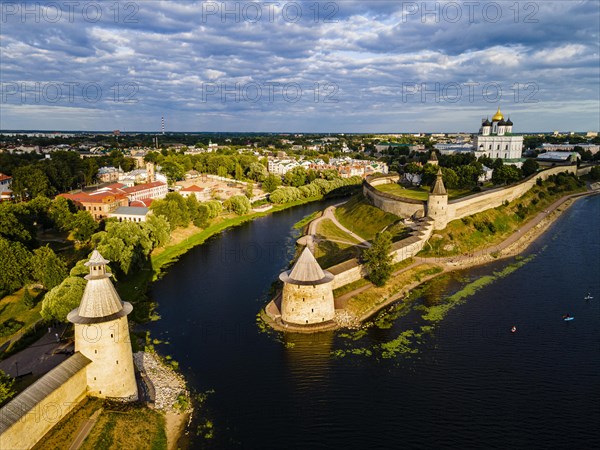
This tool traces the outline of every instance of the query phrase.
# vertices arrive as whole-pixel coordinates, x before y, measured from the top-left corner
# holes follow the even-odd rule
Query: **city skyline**
[[[353,2],[141,2],[116,3],[10,2],[2,3],[2,65],[0,130],[108,130],[160,132],[163,115],[166,132],[276,132],[320,133],[477,132],[481,118],[493,115],[498,106],[515,121],[515,133],[597,130],[600,120],[598,78],[598,31],[600,16],[597,2]]]

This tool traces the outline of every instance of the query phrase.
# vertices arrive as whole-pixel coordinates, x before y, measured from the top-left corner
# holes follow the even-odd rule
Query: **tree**
[[[30,309],[34,307],[35,305],[35,299],[27,287],[26,288],[25,286],[23,295],[22,300],[25,306]]]
[[[372,247],[363,252],[362,257],[369,272],[368,279],[377,286],[383,286],[391,276],[392,270],[392,258],[390,254],[391,246],[391,234],[385,230],[384,232],[378,233],[372,243]]]
[[[301,166],[297,166],[287,172],[284,176],[284,180],[287,185],[294,187],[298,187],[306,184],[307,174],[305,168]]]
[[[126,275],[141,269],[147,264],[149,256],[153,248],[153,243],[148,228],[133,222],[110,222],[106,224],[106,230],[95,234],[91,239],[100,253],[109,260],[115,262],[122,273]]]
[[[18,289],[26,283],[30,277],[31,272],[30,268],[31,254],[23,244],[19,242],[12,242],[4,238],[0,237],[0,297],[1,297]]]
[[[68,277],[59,285],[55,287],[46,294],[42,302],[42,308],[40,312],[41,316],[47,320],[54,319],[62,322],[66,322],[67,314],[72,310],[78,307],[82,298],[86,284],[85,279],[78,277]]]
[[[12,389],[15,381],[14,379],[1,370],[0,371],[0,405],[2,405],[15,395],[15,391]]]
[[[72,228],[73,217],[76,209],[72,201],[62,197],[56,197],[51,204],[49,214],[56,228],[61,231],[70,231]]]
[[[526,177],[536,173],[539,168],[539,166],[538,162],[533,159],[527,159],[523,164],[522,169],[523,175]]]
[[[32,165],[18,167],[14,172],[11,188],[17,196],[23,199],[27,198],[32,199],[40,195],[47,196],[51,194],[51,190],[49,180],[45,173],[40,169]]]
[[[244,175],[243,170],[240,164],[238,163],[236,163],[235,168],[235,173],[234,178],[238,180],[242,180]]]
[[[183,178],[185,173],[184,166],[173,160],[165,160],[160,166],[161,168],[161,172],[165,174],[170,184],[173,184],[177,181]]]
[[[146,222],[143,223],[143,225],[149,232],[149,237],[152,242],[154,248],[161,247],[169,241],[170,237],[170,232],[171,228],[168,221],[164,216],[152,214],[148,214]]]
[[[96,231],[98,229],[98,225],[91,215],[88,211],[80,210],[73,217],[72,221],[70,225],[73,231],[73,236],[77,241],[82,242],[87,242]]]
[[[226,200],[223,204],[224,208],[230,211],[234,212],[239,215],[247,214],[251,209],[251,205],[247,197],[243,195],[239,195],[237,196],[233,196]]]
[[[48,245],[35,249],[31,258],[31,262],[32,274],[35,280],[39,281],[43,285],[46,290],[50,290],[60,284],[67,275],[67,270],[65,262],[58,256],[54,252]]]
[[[592,180],[596,181],[600,180],[600,166],[595,166],[591,168],[590,172],[590,176]]]
[[[280,177],[274,174],[269,174],[263,182],[262,184],[262,188],[265,192],[270,193],[274,191],[280,186],[282,182]]]
[[[31,248],[35,242],[35,226],[33,225],[35,216],[28,207],[24,203],[20,204],[0,203],[0,236],[12,241],[19,242]]]
[[[247,173],[248,178],[252,179],[252,180],[260,182],[264,181],[268,174],[267,169],[260,163],[255,162],[250,164]]]
[[[515,182],[521,179],[521,170],[513,165],[504,165],[495,169],[492,175],[492,180],[494,184],[510,184]]]
[[[178,227],[187,227],[190,222],[190,214],[188,206],[185,199],[179,193],[168,193],[163,200],[154,200],[150,206],[151,211],[156,215],[162,215],[169,223],[171,230],[173,230]]]

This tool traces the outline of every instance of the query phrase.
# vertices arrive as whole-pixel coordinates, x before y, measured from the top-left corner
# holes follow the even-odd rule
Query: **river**
[[[191,429],[191,448],[303,449],[324,448],[364,449],[383,448],[599,448],[600,442],[600,195],[577,201],[527,253],[536,256],[515,271],[490,283],[447,312],[446,316],[411,346],[416,353],[401,353],[385,359],[375,349],[404,332],[424,325],[419,306],[445,299],[475,280],[508,267],[508,260],[456,273],[433,284],[413,300],[413,305],[384,327],[372,326],[355,341],[339,332],[283,336],[258,330],[255,314],[267,303],[269,287],[293,256],[297,233],[291,226],[303,217],[336,201],[310,204],[270,215],[227,231],[186,253],[151,289],[151,295],[158,303],[161,320],[147,325],[153,336],[169,342],[159,346],[159,351],[176,359],[191,387],[200,393],[213,389]],[[195,428],[208,418],[214,423],[214,437],[208,440],[194,435]],[[334,350],[353,348],[373,349],[372,355],[331,356]],[[560,318],[567,312],[576,318],[569,323]],[[588,291],[595,297],[590,301],[583,300]],[[512,325],[517,325],[517,333],[509,332]]]

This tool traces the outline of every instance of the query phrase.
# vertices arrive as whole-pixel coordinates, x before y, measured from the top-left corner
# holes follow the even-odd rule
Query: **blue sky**
[[[493,115],[498,105],[513,121],[517,132],[564,130],[599,130],[600,116],[600,1],[446,1],[428,2],[380,1],[296,2],[87,1],[23,2],[2,0],[0,24],[0,129],[159,131],[163,114],[167,131],[426,132],[476,131],[482,117]]]

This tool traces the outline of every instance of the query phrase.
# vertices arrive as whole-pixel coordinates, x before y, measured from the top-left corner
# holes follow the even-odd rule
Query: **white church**
[[[499,107],[491,122],[487,118],[483,120],[478,135],[475,136],[473,147],[476,157],[486,156],[494,159],[500,158],[508,162],[512,162],[522,157],[523,141],[523,137],[513,135],[513,123],[509,118],[505,121]]]

